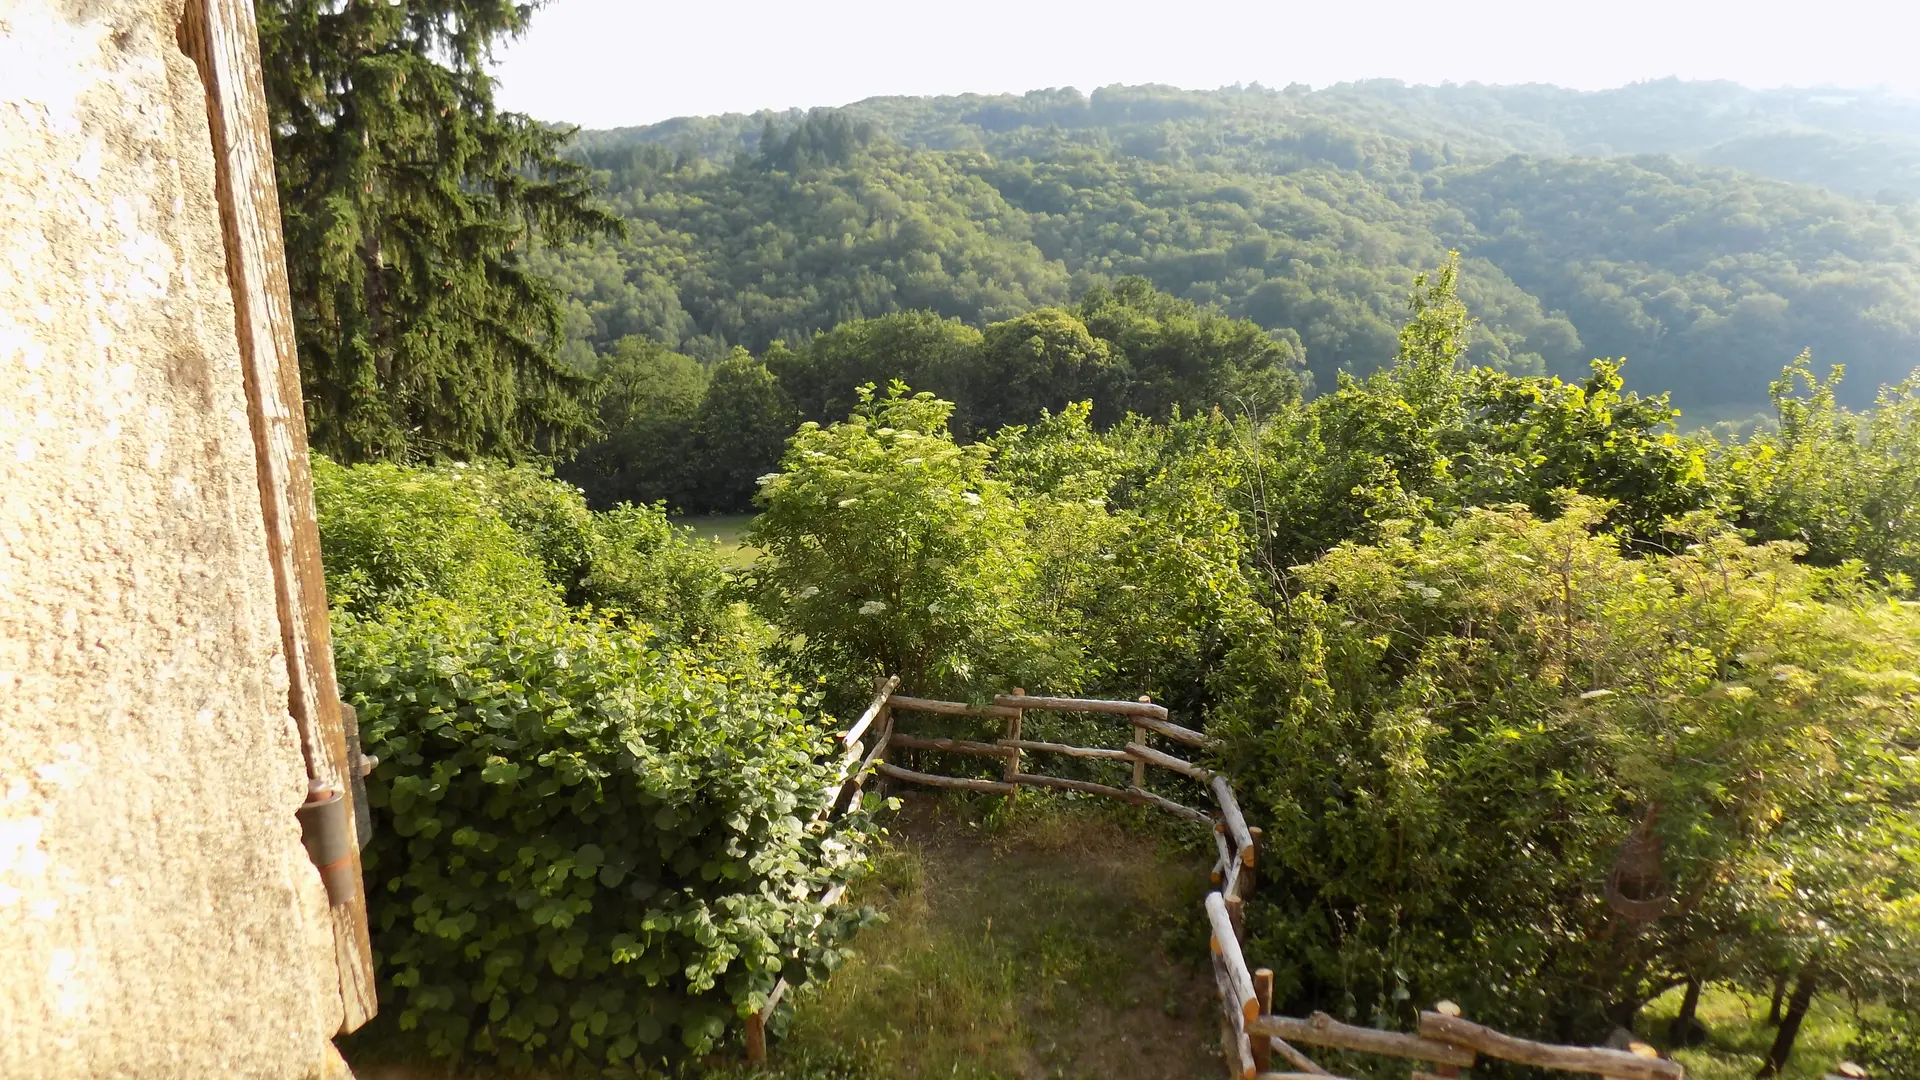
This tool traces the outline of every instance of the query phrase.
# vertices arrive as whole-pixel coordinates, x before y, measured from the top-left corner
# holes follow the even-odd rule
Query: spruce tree
[[[258,17],[310,439],[316,448],[345,461],[558,453],[579,445],[593,430],[592,379],[561,360],[561,300],[524,262],[527,245],[619,230],[619,220],[593,201],[585,168],[560,156],[570,132],[495,107],[486,65],[495,44],[523,31],[538,4],[488,0],[257,0]]]

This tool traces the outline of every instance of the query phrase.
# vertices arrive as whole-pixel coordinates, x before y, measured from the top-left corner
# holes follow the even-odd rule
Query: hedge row
[[[719,563],[648,507],[592,515],[573,489],[526,470],[332,466],[316,469],[342,695],[358,710],[365,749],[381,759],[367,786],[378,828],[364,859],[383,1013],[371,1038],[407,1031],[403,1044],[443,1057],[483,1057],[504,1065],[618,1076],[650,1075],[710,1049],[786,975],[792,982],[820,976],[840,957],[838,946],[870,912],[822,909],[821,896],[861,868],[870,827],[864,808],[830,825],[810,822],[840,763],[815,698],[752,659],[753,618],[729,600]]]

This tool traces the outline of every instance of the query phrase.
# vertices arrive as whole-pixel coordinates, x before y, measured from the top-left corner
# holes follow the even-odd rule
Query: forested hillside
[[[1476,362],[1516,373],[1581,374],[1594,356],[1626,356],[1629,385],[1674,392],[1676,402],[1702,416],[1739,415],[1764,405],[1768,376],[1806,347],[1820,364],[1846,364],[1855,404],[1920,364],[1920,206],[1897,193],[1919,191],[1920,108],[1895,99],[1661,82],[1590,95],[1544,87],[1407,87],[1391,83],[1196,92],[1147,87],[929,99],[872,99],[837,111],[701,118],[576,136],[573,153],[595,170],[631,235],[537,254],[534,263],[570,294],[569,350],[582,365],[623,337],[638,334],[710,363],[737,346],[797,345],[846,320],[921,309],[981,326],[1048,305],[1068,305],[1092,286],[1136,274],[1168,292],[1298,339],[1318,390],[1387,361],[1413,269],[1462,252],[1462,294],[1480,321],[1470,354]],[[1717,166],[1717,161],[1884,198],[1862,198]]]
[[[1591,93],[1542,84],[1411,86],[1391,79],[1340,84],[1313,91],[1297,84],[1278,91],[1255,86],[1194,92],[1161,86],[1110,86],[1083,95],[1073,89],[1033,91],[1024,95],[963,95],[933,98],[877,97],[845,106],[853,119],[874,123],[907,145],[925,149],[980,149],[1003,152],[1028,140],[1035,128],[1069,132],[1102,130],[1127,142],[1129,153],[1152,155],[1156,135],[1168,149],[1285,167],[1328,147],[1348,156],[1390,153],[1373,135],[1414,145],[1417,155],[1435,155],[1449,162],[1496,159],[1510,154],[1598,157],[1662,153],[1701,163],[1733,165],[1779,179],[1817,184],[1851,195],[1920,194],[1920,101],[1874,91],[1794,88],[1754,90],[1731,83],[1663,79]],[[653,126],[584,133],[585,145],[616,145],[638,139],[725,159],[741,148],[753,149],[769,115],[790,128],[805,114],[792,111],[673,119]],[[1171,122],[1180,132],[1155,132]]]

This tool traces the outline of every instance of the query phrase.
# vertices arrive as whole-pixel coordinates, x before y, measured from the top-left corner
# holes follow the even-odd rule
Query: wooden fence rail
[[[1005,736],[991,741],[893,733],[888,748],[913,749],[998,758],[1005,763],[1000,780],[949,776],[907,769],[884,761],[878,767],[879,774],[898,781],[951,790],[1010,795],[1023,786],[1076,791],[1158,808],[1199,823],[1211,824],[1212,814],[1177,802],[1147,788],[1145,768],[1152,765],[1204,783],[1219,782],[1210,770],[1146,744],[1149,732],[1186,745],[1204,747],[1212,744],[1205,734],[1170,722],[1167,709],[1144,698],[1130,701],[1029,695],[1020,690],[995,697],[992,705],[978,705],[893,694],[887,705],[891,710],[1006,720]],[[1036,711],[1104,714],[1121,717],[1133,727],[1133,739],[1123,748],[1079,746],[1021,738],[1025,714]],[[1023,768],[1023,751],[1134,764],[1132,783],[1125,787],[1049,775]]]
[[[1347,1024],[1317,1012],[1303,1019],[1273,1013],[1273,972],[1250,966],[1244,952],[1243,905],[1256,886],[1262,831],[1248,822],[1226,777],[1146,744],[1150,733],[1190,747],[1211,748],[1214,741],[1202,732],[1173,723],[1166,708],[1143,698],[1133,701],[1031,696],[1018,689],[986,706],[897,695],[898,677],[879,683],[873,701],[840,740],[845,756],[840,785],[825,802],[821,815],[843,813],[871,774],[928,787],[1012,796],[1023,786],[1073,790],[1155,807],[1212,827],[1217,856],[1210,878],[1218,888],[1204,900],[1220,1014],[1222,1048],[1229,1076],[1241,1080],[1338,1080],[1294,1044],[1408,1059],[1433,1066],[1434,1073],[1414,1069],[1413,1080],[1447,1080],[1486,1057],[1547,1069],[1587,1073],[1620,1080],[1684,1080],[1685,1069],[1638,1043],[1631,1051],[1547,1044],[1513,1037],[1462,1018],[1448,1002],[1420,1014],[1417,1035]],[[1023,720],[1032,710],[1114,715],[1133,729],[1125,749],[1077,746],[1023,738]],[[1004,736],[989,741],[896,733],[892,714],[899,710],[1005,721]],[[1133,763],[1132,783],[1126,788],[1022,770],[1024,752]],[[1005,763],[999,779],[950,776],[907,769],[885,760],[894,747],[995,758]],[[1161,768],[1202,784],[1214,800],[1213,814],[1184,805],[1145,788],[1147,767]],[[761,1062],[766,1055],[764,1022],[788,989],[782,978],[763,1009],[748,1018],[748,1059]],[[830,908],[844,891],[837,887],[822,899]],[[879,732],[870,750],[860,740],[868,730]]]
[[[847,730],[837,737],[841,760],[836,782],[830,785],[812,821],[817,823],[837,818],[856,803],[866,778],[873,773],[886,749],[892,726],[890,703],[900,681],[897,675],[878,681],[874,696],[867,707]],[[746,1052],[750,1061],[759,1062],[766,1058],[765,1023],[790,987],[783,975],[776,982],[763,1006],[748,1016],[745,1027]],[[822,909],[832,909],[844,895],[846,887],[837,884],[822,896]],[[866,748],[863,737],[870,728],[878,731],[873,748]]]

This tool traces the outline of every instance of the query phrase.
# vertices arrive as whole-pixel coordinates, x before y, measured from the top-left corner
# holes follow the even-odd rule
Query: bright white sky
[[[1729,79],[1752,86],[1881,86],[1920,95],[1920,0],[1157,0],[784,0],[550,0],[527,35],[499,55],[500,104],[542,119],[602,127],[644,124],[676,116],[841,104],[876,95],[1022,92],[1033,88],[1155,82],[1200,89],[1256,81],[1272,87],[1386,77],[1411,82],[1542,82],[1593,90],[1648,78]]]

